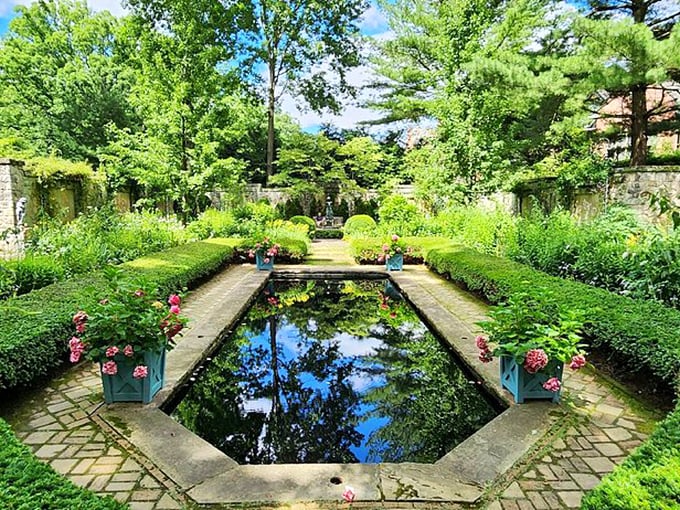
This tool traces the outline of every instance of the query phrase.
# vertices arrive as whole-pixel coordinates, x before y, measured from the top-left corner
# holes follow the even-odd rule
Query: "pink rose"
[[[525,358],[524,367],[529,373],[533,374],[544,368],[548,363],[548,357],[544,350],[540,349],[533,349],[528,351]]]
[[[107,348],[105,355],[109,358],[113,358],[119,351],[119,348],[115,346],[110,346],[112,347]]]
[[[181,312],[180,306],[174,305],[170,307],[170,313],[172,314],[179,315]]]
[[[176,294],[171,294],[168,299],[168,304],[172,306],[179,306],[181,303],[181,297]]]
[[[353,502],[356,496],[356,495],[352,487],[348,486],[347,486],[342,494],[342,496],[345,501],[349,503]]]
[[[118,369],[117,365],[115,361],[109,361],[102,364],[102,373],[108,375],[116,375],[118,370]]]
[[[134,368],[133,373],[133,378],[139,379],[147,377],[148,373],[148,367],[147,367],[143,365],[139,365]]]
[[[557,377],[551,377],[543,384],[543,388],[549,391],[555,392],[559,391],[561,387],[561,383]]]
[[[76,363],[80,360],[81,356],[85,349],[85,345],[83,343],[79,338],[74,336],[70,339],[69,344],[69,348],[71,352],[70,357],[70,362]]]
[[[488,345],[487,340],[484,336],[480,335],[478,335],[475,340],[477,348],[481,350],[486,350],[488,349]]]
[[[70,360],[72,363],[76,363],[79,362],[82,354],[80,351],[72,351],[70,355]]]
[[[395,234],[393,235],[392,236],[392,240],[393,242],[397,242],[399,240],[399,236]]]
[[[586,359],[584,355],[582,354],[578,354],[573,356],[570,364],[569,365],[570,369],[577,370],[583,367],[586,363]]]
[[[134,353],[134,350],[132,346],[128,344],[128,345],[125,346],[123,350],[123,354],[127,357],[132,357]]]

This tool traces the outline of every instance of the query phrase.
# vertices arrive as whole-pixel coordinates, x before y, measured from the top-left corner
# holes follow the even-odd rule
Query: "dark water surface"
[[[419,319],[415,312],[386,280],[322,280],[273,281],[249,311],[235,332],[212,357],[172,414],[176,420],[242,464],[299,463],[411,462],[433,462],[497,415],[499,411]]]

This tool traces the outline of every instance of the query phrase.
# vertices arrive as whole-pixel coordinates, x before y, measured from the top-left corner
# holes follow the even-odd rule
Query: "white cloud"
[[[388,29],[388,24],[383,12],[374,5],[371,5],[361,17],[361,20],[359,26],[363,33],[371,35],[384,32]]]
[[[107,10],[115,16],[122,16],[128,14],[128,10],[122,6],[121,0],[87,0],[88,5],[93,11],[98,12],[102,11]]]

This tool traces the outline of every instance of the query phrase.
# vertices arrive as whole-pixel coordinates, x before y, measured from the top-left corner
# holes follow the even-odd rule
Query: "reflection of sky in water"
[[[295,462],[310,451],[314,452],[307,462],[379,462],[396,450],[404,450],[406,457],[390,458],[396,461],[414,460],[410,451],[420,455],[422,444],[429,442],[448,448],[464,439],[461,430],[476,430],[496,414],[491,408],[480,410],[487,403],[469,384],[453,360],[430,334],[412,310],[401,309],[399,320],[380,310],[379,290],[384,282],[363,282],[372,293],[354,296],[323,293],[319,283],[308,301],[276,309],[263,307],[251,309],[238,331],[239,344],[226,342],[196,383],[199,415],[194,431],[208,440],[215,435],[223,451],[241,462],[265,463],[276,462]],[[276,353],[279,378],[275,385],[270,328],[273,322],[276,329]],[[318,310],[322,298],[332,298],[334,305],[310,318],[305,306]],[[466,402],[467,409],[455,417],[447,403],[459,398]],[[437,459],[435,452],[418,457],[430,463]],[[227,372],[219,372],[220,359],[229,360]],[[413,411],[416,402],[428,402],[428,409]],[[299,284],[277,282],[284,291]],[[390,298],[390,307],[399,303],[394,293]],[[332,338],[320,340],[312,337],[333,334]],[[220,381],[222,388],[211,386],[212,379]],[[334,459],[325,460],[324,452],[332,452]],[[286,450],[286,445],[293,445],[295,455]],[[366,336],[347,333],[366,331]],[[322,429],[319,436],[313,435],[314,429]],[[423,357],[430,360],[422,367]],[[361,438],[357,447],[354,437]],[[191,391],[186,400],[191,403]]]

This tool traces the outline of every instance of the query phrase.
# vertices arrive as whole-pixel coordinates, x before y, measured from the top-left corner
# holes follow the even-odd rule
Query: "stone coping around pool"
[[[386,273],[373,267],[291,266],[270,273],[242,267],[228,269],[220,276],[224,292],[217,288],[211,289],[200,320],[195,321],[174,350],[167,354],[165,387],[150,404],[116,404],[100,407],[98,415],[160,469],[198,505],[229,505],[243,503],[319,501],[339,502],[347,485],[353,487],[357,502],[385,501],[438,502],[472,504],[482,496],[486,487],[509,469],[534,446],[553,424],[556,405],[546,402],[513,405],[433,464],[404,463],[354,464],[241,465],[178,423],[163,411],[205,357],[230,333],[257,295],[265,286],[270,276],[320,275],[328,277],[382,275],[389,276],[435,330],[486,383],[486,387],[508,403],[509,397],[500,389],[499,368],[474,363],[477,353],[469,348],[473,332],[468,324],[441,304],[443,298],[448,305],[467,295],[425,270]]]

